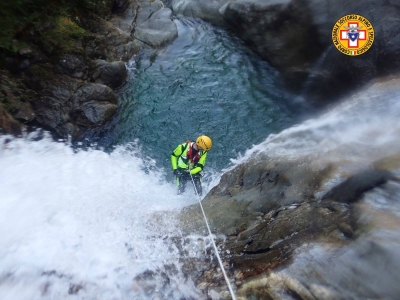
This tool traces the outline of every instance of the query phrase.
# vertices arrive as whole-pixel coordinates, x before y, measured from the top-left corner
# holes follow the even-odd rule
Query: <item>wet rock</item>
[[[0,133],[3,134],[11,134],[17,136],[21,135],[22,131],[22,124],[16,121],[13,117],[9,115],[5,109],[0,104]]]
[[[55,65],[54,68],[56,72],[62,74],[70,76],[74,78],[81,79],[86,79],[88,74],[88,66],[84,59],[82,55],[67,54],[63,54],[60,58],[58,64]]]
[[[232,2],[228,0],[220,0],[202,1],[180,0],[171,0],[171,5],[173,12],[177,15],[181,14],[188,17],[199,18],[217,25],[222,26],[227,26],[227,24],[220,14],[219,10],[225,3]]]
[[[307,160],[291,161],[269,161],[267,156],[259,155],[257,159],[251,160],[246,164],[240,165],[222,176],[219,184],[210,191],[203,201],[205,211],[210,220],[211,229],[228,236],[237,234],[245,228],[249,228],[258,222],[258,216],[278,209],[282,206],[287,206],[316,200],[314,195],[316,190],[319,190],[334,168],[330,165],[319,165]],[[187,207],[183,216],[184,227],[188,230],[204,229],[201,212],[197,206]],[[236,190],[232,195],[232,188]],[[226,211],[231,212],[226,215]]]
[[[75,284],[71,283],[69,288],[68,293],[69,295],[73,295],[78,294],[79,291],[84,288],[83,285],[79,284]]]
[[[381,170],[394,171],[398,169],[400,169],[400,153],[398,154],[396,154],[385,157],[377,161],[373,164],[374,168]]]
[[[127,33],[116,27],[111,23],[93,14],[89,14],[85,18],[80,20],[79,22],[82,27],[91,32],[83,41],[83,46],[87,54],[94,59],[105,59],[109,61],[116,61],[120,60],[125,61],[129,60],[133,55],[139,51],[140,45],[133,40],[129,33]]]
[[[39,99],[35,103],[35,110],[37,121],[44,126],[56,130],[62,137],[72,133],[65,129],[65,125],[70,119],[70,112],[72,108],[69,100],[71,99],[75,92],[83,83],[81,80],[75,79],[65,75],[59,75],[56,79],[46,82],[42,82],[43,88],[41,91]]]
[[[172,11],[167,8],[163,8],[152,14],[149,19],[141,23],[136,29],[134,35],[135,39],[139,40],[146,44],[157,48],[165,45],[171,42],[176,38],[178,34],[176,24],[172,20]]]
[[[141,1],[139,7],[137,8],[137,12],[135,20],[136,25],[141,25],[142,23],[146,21],[155,13],[164,7],[163,3],[159,0],[155,0],[153,1]]]
[[[109,63],[103,60],[96,60],[94,63],[94,67],[91,73],[91,79],[95,82],[103,84],[108,86],[113,89],[120,87],[125,81],[127,76],[127,72],[126,70],[125,63],[121,61],[117,61]]]
[[[116,111],[117,107],[117,99],[115,93],[108,87],[102,84],[90,83],[78,89],[71,99],[72,107],[72,118],[79,126],[83,126],[87,128],[93,128],[102,125],[112,117]]]
[[[35,118],[35,113],[33,109],[31,104],[27,102],[23,102],[17,112],[14,114],[14,118],[22,122],[29,122],[34,120]]]
[[[104,36],[97,34],[91,33],[87,33],[83,39],[83,45],[85,50],[86,56],[87,54],[89,58],[94,59],[106,59],[107,57],[107,44],[106,39]]]
[[[232,29],[243,39],[252,45],[261,56],[269,61],[280,69],[298,68],[313,60],[319,49],[319,37],[315,35],[312,26],[312,17],[307,6],[303,5],[300,1],[284,0],[267,2],[263,1],[259,1],[239,0],[234,2],[229,2],[219,11]],[[308,46],[306,41],[310,41],[314,41],[312,47]]]
[[[346,240],[345,236],[341,234],[341,227],[337,224],[343,223],[350,224],[349,212],[346,206],[340,205],[333,203],[306,203],[294,209],[286,207],[277,211],[273,218],[266,219],[252,227],[238,234],[236,238],[225,243],[226,248],[233,254],[231,260],[236,268],[240,269],[245,277],[252,276],[277,266],[288,260],[295,249],[297,249],[303,242],[321,239],[328,240],[332,242],[342,243]],[[248,243],[250,238],[252,242]]]
[[[113,7],[113,12],[116,13],[122,13],[126,10],[129,5],[130,0],[114,0]]]
[[[54,80],[47,82],[44,86],[40,97],[35,103],[35,108],[36,118],[38,122],[47,128],[55,130],[59,135],[64,137],[69,136],[76,138],[82,133],[82,129],[94,128],[102,125],[113,116],[117,108],[117,99],[115,93],[107,86],[96,83],[88,83],[65,75],[61,75]]]
[[[394,1],[364,0],[350,3],[344,0],[332,1],[317,1],[287,0],[262,1],[256,0],[240,0],[234,1],[218,0],[203,2],[191,0],[173,0],[172,6],[175,13],[193,17],[198,17],[216,24],[230,29],[241,38],[265,60],[269,62],[280,71],[289,89],[294,92],[299,94],[315,106],[320,107],[340,98],[343,94],[351,90],[364,85],[372,79],[382,75],[400,72],[399,44],[400,32],[399,26],[400,6]],[[367,18],[373,24],[375,32],[375,42],[369,51],[361,56],[351,57],[342,54],[334,48],[331,37],[333,25],[341,17],[355,12]]]
[[[394,175],[390,172],[385,170],[372,169],[368,169],[352,176],[333,188],[327,193],[323,197],[323,199],[330,199],[334,201],[346,203],[350,203],[359,200],[360,196],[364,193],[372,189],[384,184],[388,181],[392,179],[396,179]]]

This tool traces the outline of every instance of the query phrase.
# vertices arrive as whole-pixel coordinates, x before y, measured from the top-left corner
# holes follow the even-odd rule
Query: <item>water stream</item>
[[[179,229],[175,228],[172,213],[193,202],[190,198],[186,200],[176,196],[175,188],[169,184],[162,184],[159,171],[147,174],[142,171],[143,162],[138,149],[119,147],[109,154],[96,150],[74,152],[69,145],[53,142],[49,137],[33,142],[34,136],[29,136],[25,139],[14,139],[5,143],[6,137],[1,137],[0,162],[0,192],[2,199],[0,203],[0,299],[63,299],[79,292],[79,297],[93,299],[145,299],[148,292],[134,278],[148,270],[161,273],[166,271],[164,265],[172,265],[179,269],[179,251],[164,240],[170,235],[179,236]],[[196,297],[197,293],[192,283],[182,277],[182,273],[175,271],[169,277],[170,283],[165,287],[162,280],[150,286],[153,297],[161,287],[164,298]],[[155,222],[153,213],[163,211]]]

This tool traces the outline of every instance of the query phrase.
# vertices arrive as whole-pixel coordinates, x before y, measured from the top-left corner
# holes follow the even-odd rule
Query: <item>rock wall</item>
[[[209,2],[201,2],[190,0],[172,0],[172,8],[175,13],[187,16],[201,18],[221,26],[227,27],[249,44],[262,58],[268,61],[280,71],[289,89],[298,94],[317,107],[325,106],[334,100],[338,99],[345,93],[365,84],[376,77],[400,72],[400,32],[399,28],[400,4],[395,1],[365,0],[358,1],[332,0],[275,0],[271,1],[259,0],[217,0]],[[333,27],[336,21],[345,15],[354,13],[364,16],[371,22],[375,30],[375,42],[371,49],[365,54],[355,57],[346,56],[337,51],[333,45],[331,37]]]
[[[143,48],[157,49],[172,41],[177,35],[177,28],[172,18],[170,9],[164,8],[162,1],[111,0],[109,12],[102,12],[102,17],[90,12],[83,16],[76,16],[75,22],[86,31],[83,37],[76,39],[73,49],[55,54],[45,47],[31,43],[16,55],[6,57],[5,70],[1,72],[2,83],[0,87],[1,103],[5,109],[0,118],[0,129],[2,133],[20,134],[26,125],[37,125],[57,133],[60,137],[77,139],[89,129],[97,128],[111,119],[117,110],[118,102],[114,90],[119,88],[125,81],[127,74],[125,63]],[[41,33],[32,31],[33,36]]]

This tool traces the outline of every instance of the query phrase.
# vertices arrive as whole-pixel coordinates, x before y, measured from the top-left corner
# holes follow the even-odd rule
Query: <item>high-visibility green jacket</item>
[[[183,169],[190,170],[190,174],[193,175],[198,173],[202,171],[205,165],[206,160],[207,156],[207,151],[198,151],[195,157],[191,157],[193,149],[192,149],[194,142],[187,141],[177,146],[175,150],[172,152],[171,157],[172,169],[174,170],[179,169]]]

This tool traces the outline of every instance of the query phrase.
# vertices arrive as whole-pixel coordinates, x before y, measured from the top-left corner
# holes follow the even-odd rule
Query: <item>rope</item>
[[[212,235],[204,210],[202,205],[200,196],[198,193],[192,174],[190,174],[190,169],[189,172],[192,182],[195,192],[198,198],[198,199],[203,215],[209,234],[210,237],[214,248],[214,251],[218,260],[219,264],[224,276],[226,282],[230,293],[232,298],[232,300],[236,300],[235,295],[230,284],[228,277],[226,273],[221,259]]]

